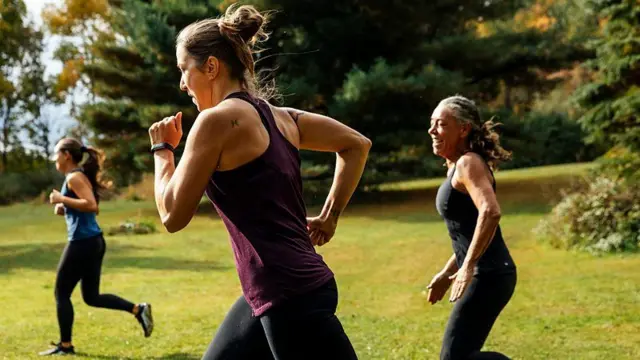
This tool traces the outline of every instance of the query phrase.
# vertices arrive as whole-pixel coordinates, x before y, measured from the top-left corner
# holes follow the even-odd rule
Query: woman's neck
[[[79,168],[81,167],[77,164],[69,164],[63,172],[65,176],[69,174],[74,170]]]
[[[219,83],[215,84],[212,92],[212,107],[216,106],[231,94],[236,92],[245,91],[238,80],[232,80],[223,80]]]
[[[465,154],[471,150],[467,143],[465,141],[462,146],[458,146],[455,153],[450,156],[446,157],[446,163],[448,168],[450,168],[455,165],[460,158]]]

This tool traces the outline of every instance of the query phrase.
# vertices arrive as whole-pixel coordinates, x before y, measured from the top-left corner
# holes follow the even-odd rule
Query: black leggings
[[[65,247],[59,263],[55,287],[55,296],[57,308],[57,314],[60,331],[60,342],[70,342],[74,317],[73,307],[70,298],[73,291],[78,282],[82,280],[81,287],[83,299],[88,306],[120,310],[129,312],[133,311],[134,304],[114,295],[106,294],[99,294],[100,279],[102,262],[106,249],[105,240],[101,235],[93,238],[71,241]]]
[[[492,275],[476,275],[460,299],[456,302],[446,327],[440,356],[440,360],[501,360],[510,358],[500,353],[480,351],[497,317],[509,301],[514,291],[517,277],[515,272],[510,274]]]
[[[335,315],[338,299],[337,286],[334,279],[320,288],[282,303],[269,310],[260,317],[254,317],[250,307],[244,297],[240,297],[233,306],[222,323],[202,359],[207,360],[297,360],[302,359],[313,360],[317,359],[346,360],[358,359],[356,354],[339,320]]]

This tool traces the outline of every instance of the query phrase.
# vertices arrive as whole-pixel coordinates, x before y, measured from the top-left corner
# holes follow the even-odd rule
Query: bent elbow
[[[355,146],[355,148],[359,150],[359,152],[363,154],[364,157],[367,157],[370,150],[372,146],[372,141],[368,138],[362,135],[360,135],[357,140],[357,142]]]
[[[484,218],[495,222],[498,223],[501,217],[501,211],[499,207],[495,206],[485,205],[480,209],[480,213],[482,216]]]
[[[166,216],[163,220],[162,218],[162,223],[166,230],[170,233],[175,233],[183,229],[187,224],[182,222],[177,219],[175,219],[170,216]]]
[[[94,213],[97,215],[99,212],[99,205],[98,207],[97,203],[94,203],[88,202],[90,203],[86,203],[83,210],[80,211],[82,211],[90,213]]]
[[[499,222],[499,221],[501,217],[501,213],[500,209],[490,209],[485,213],[487,217],[488,218],[496,222],[496,223]]]
[[[364,136],[362,136],[361,139],[360,144],[361,142],[361,148],[367,152],[368,153],[372,146],[372,141],[368,138]]]

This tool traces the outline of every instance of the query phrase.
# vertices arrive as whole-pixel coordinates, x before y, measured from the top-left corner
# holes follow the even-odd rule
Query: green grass
[[[594,167],[594,163],[576,163],[574,164],[563,164],[537,167],[525,169],[509,170],[500,171],[496,172],[496,180],[501,183],[505,181],[513,182],[520,181],[536,181],[572,177],[585,175],[586,171]],[[398,190],[402,191],[424,189],[438,187],[444,178],[433,178],[431,179],[420,179],[383,184],[379,188],[384,191],[394,191]]]
[[[640,255],[597,256],[556,250],[536,242],[530,232],[549,207],[549,203],[566,177],[560,167],[550,182],[548,168],[504,173],[498,179],[503,212],[502,228],[519,270],[519,280],[514,297],[495,325],[485,348],[501,351],[516,359],[639,359],[640,352]],[[133,318],[127,314],[87,307],[82,301],[79,289],[72,295],[75,308],[74,342],[83,359],[199,359],[229,307],[241,293],[225,228],[217,218],[205,214],[196,217],[186,230],[170,235],[163,233],[133,237],[119,236],[109,237],[102,281],[102,291],[118,294],[133,301],[147,301],[153,303],[157,326],[153,337],[145,339]],[[446,231],[434,211],[432,192],[415,192],[409,201],[350,207],[340,224],[336,238],[319,250],[337,275],[340,291],[339,316],[361,359],[436,359],[451,304],[428,305],[422,293],[425,285],[452,253]],[[36,359],[35,354],[57,337],[53,286],[57,261],[65,242],[64,223],[61,218],[53,216],[49,206],[23,204],[0,209],[0,304],[0,359]],[[157,222],[153,203],[117,201],[104,204],[99,218],[103,227],[113,226],[126,219],[151,219]],[[565,174],[572,174],[577,167],[570,166]]]

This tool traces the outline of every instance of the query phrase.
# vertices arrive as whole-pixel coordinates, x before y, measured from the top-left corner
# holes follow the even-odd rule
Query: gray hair
[[[500,162],[511,160],[511,153],[503,148],[500,144],[498,133],[493,129],[501,123],[494,123],[493,118],[483,123],[478,108],[474,101],[460,95],[456,95],[444,99],[439,103],[438,107],[442,107],[452,112],[452,116],[460,123],[467,124],[471,124],[472,128],[468,136],[470,151],[478,154],[484,159],[492,170],[495,170]]]
[[[480,128],[484,124],[482,123],[478,108],[475,103],[475,102],[461,95],[456,95],[444,99],[439,103],[438,107],[442,107],[451,111],[454,118],[461,123],[470,123],[475,128]]]

